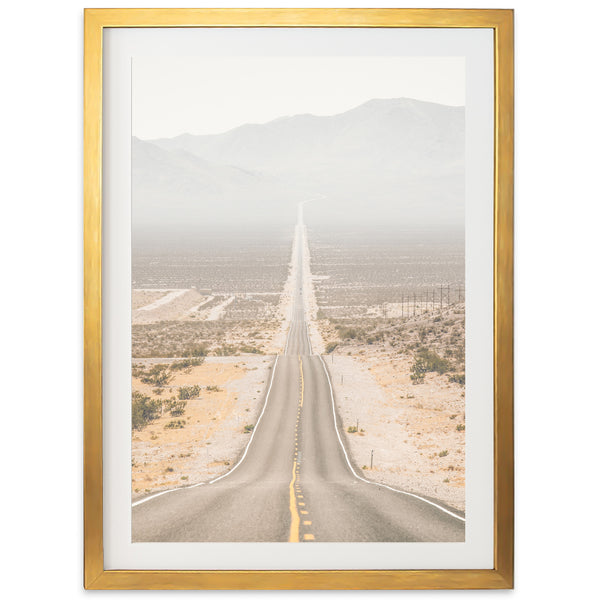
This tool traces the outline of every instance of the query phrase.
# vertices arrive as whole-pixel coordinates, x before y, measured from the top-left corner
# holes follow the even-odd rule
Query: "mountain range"
[[[372,99],[349,111],[332,116],[298,115],[280,118],[264,124],[247,124],[218,135],[180,135],[176,137],[144,141],[134,137],[132,141],[132,179],[134,231],[192,232],[223,227],[252,227],[292,224],[295,219],[297,202],[316,198],[306,208],[307,222],[316,221],[325,223],[380,222],[408,227],[440,226],[450,228],[464,227],[465,109],[409,99]]]

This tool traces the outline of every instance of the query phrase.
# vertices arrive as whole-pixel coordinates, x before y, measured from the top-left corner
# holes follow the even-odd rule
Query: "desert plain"
[[[458,509],[465,510],[465,308],[461,249],[459,244],[423,245],[371,238],[357,248],[346,236],[329,237],[324,231],[309,231],[306,248],[295,248],[290,234],[289,244],[251,246],[247,253],[222,247],[219,256],[194,257],[200,274],[195,281],[169,256],[172,268],[164,270],[165,259],[142,257],[132,292],[132,412],[143,416],[132,424],[132,500],[155,492],[209,481],[232,469],[246,449],[263,406],[275,357],[283,352],[291,313],[291,292],[296,277],[302,277],[313,353],[322,354],[330,374],[341,431],[353,465],[365,478],[438,500]],[[296,252],[305,252],[304,273],[296,273]]]

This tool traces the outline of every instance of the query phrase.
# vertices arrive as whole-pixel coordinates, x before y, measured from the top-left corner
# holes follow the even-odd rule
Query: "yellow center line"
[[[300,407],[303,407],[304,389],[303,367],[301,357],[299,356],[300,373],[301,383],[301,392]]]
[[[292,479],[289,488],[289,500],[291,516],[291,521],[289,538],[288,542],[299,542],[299,532],[300,520],[298,512],[294,490],[294,485],[296,478],[296,461],[294,461],[292,473]]]
[[[291,516],[290,532],[288,542],[300,542],[300,518],[298,510],[298,504],[304,506],[304,503],[297,503],[294,485],[299,493],[299,487],[296,483],[299,470],[296,459],[294,459],[292,471],[292,478],[289,487],[289,504]],[[302,361],[300,355],[298,355],[300,371],[301,387],[300,401],[297,414],[297,423],[299,422],[300,416],[300,410],[303,405],[304,393],[304,383]],[[294,456],[298,455],[297,449],[298,445],[296,440]],[[296,425],[295,438],[297,441],[297,429],[298,425]],[[302,509],[301,514],[308,514]]]

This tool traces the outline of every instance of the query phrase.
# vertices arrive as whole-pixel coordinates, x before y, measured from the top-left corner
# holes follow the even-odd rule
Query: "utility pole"
[[[372,471],[373,465],[373,456],[374,452],[375,451],[371,450],[370,468]]]
[[[440,285],[440,311],[442,310],[443,304],[443,287],[444,286]]]

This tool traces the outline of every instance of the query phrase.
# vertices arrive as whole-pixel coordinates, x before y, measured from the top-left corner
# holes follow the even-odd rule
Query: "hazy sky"
[[[452,105],[465,105],[465,66],[463,57],[291,57],[279,58],[241,57],[237,58],[189,57],[134,57],[133,62],[132,134],[143,139],[175,136],[182,133],[203,134],[220,133],[246,123],[263,123],[279,117],[305,113],[328,115],[344,112],[370,99],[406,97]]]

